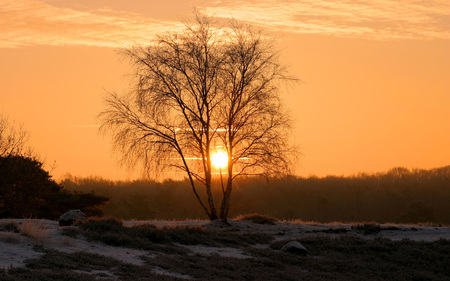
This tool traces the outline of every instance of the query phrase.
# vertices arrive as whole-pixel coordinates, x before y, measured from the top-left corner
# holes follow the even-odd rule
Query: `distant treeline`
[[[428,222],[436,224],[450,224],[450,166],[427,170],[418,169],[394,168],[385,173],[363,174],[346,177],[341,176],[313,177],[306,178],[291,176],[281,179],[266,180],[257,178],[243,178],[236,181],[232,197],[230,217],[251,213],[266,214],[281,219],[300,219],[306,221],[329,222],[337,221],[344,222],[376,222],[411,223]],[[129,181],[112,181],[96,177],[83,178],[68,176],[60,183],[68,190],[87,192],[95,192],[95,194],[109,197],[112,201],[103,209],[104,214],[125,219],[206,219],[187,181],[165,181],[161,183],[147,180]],[[216,192],[220,190],[218,181]]]

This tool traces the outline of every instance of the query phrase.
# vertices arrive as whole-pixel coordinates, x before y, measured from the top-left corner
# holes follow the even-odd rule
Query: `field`
[[[363,224],[344,224],[340,223],[326,224],[280,221],[266,216],[257,215],[241,217],[230,221],[230,226],[221,223],[194,220],[186,221],[123,221],[111,218],[91,219],[72,227],[59,227],[57,221],[22,219],[0,220],[0,280],[224,280],[450,280],[450,228],[430,225],[402,225],[369,223]],[[280,250],[286,243],[294,240],[300,242],[309,252],[305,255],[297,255]]]

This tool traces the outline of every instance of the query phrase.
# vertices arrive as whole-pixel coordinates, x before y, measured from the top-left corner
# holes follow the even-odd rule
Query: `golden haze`
[[[100,1],[77,1],[77,5],[70,1],[6,0],[0,6],[0,81],[2,88],[0,95],[0,109],[12,119],[23,123],[31,133],[33,146],[49,162],[57,161],[57,168],[52,172],[57,178],[68,172],[79,176],[98,175],[115,179],[138,176],[119,169],[111,155],[109,140],[98,135],[96,115],[102,110],[102,101],[105,91],[125,91],[129,85],[127,74],[129,67],[115,52],[116,48],[130,46],[133,42],[144,43],[155,34],[180,27],[179,18],[190,17],[194,5],[218,16],[245,19],[264,29],[278,40],[284,61],[290,65],[291,72],[304,82],[283,90],[283,97],[295,120],[294,136],[304,155],[296,171],[300,175],[352,174],[362,171],[384,171],[392,167],[429,168],[448,165],[450,156],[450,8],[446,1],[429,1],[428,6],[409,0],[398,6],[396,1],[382,0],[376,5],[365,5],[349,2],[338,4],[332,1],[275,1],[261,1],[245,4],[241,1],[191,1],[171,0],[163,3],[156,1],[110,1],[106,4]]]

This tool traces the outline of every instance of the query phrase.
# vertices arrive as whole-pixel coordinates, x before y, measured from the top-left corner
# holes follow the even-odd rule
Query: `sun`
[[[226,152],[222,151],[216,151],[211,157],[212,164],[217,168],[223,168],[227,166],[228,162],[228,156]]]

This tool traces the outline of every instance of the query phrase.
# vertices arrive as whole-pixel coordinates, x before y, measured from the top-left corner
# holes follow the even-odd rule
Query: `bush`
[[[376,234],[383,230],[397,231],[401,230],[401,228],[393,226],[389,226],[385,227],[375,223],[364,223],[366,224],[361,224],[353,225],[351,228],[357,232],[361,232],[366,235],[369,235]]]
[[[275,218],[267,215],[263,215],[255,213],[253,214],[249,214],[236,217],[237,220],[243,220],[250,221],[254,223],[261,224],[275,225],[275,222],[279,221]]]
[[[352,229],[367,235],[380,233],[379,232],[383,229],[382,228],[379,224],[369,223],[365,223],[367,224],[360,224],[354,225],[351,227]]]
[[[89,232],[96,233],[118,232],[125,230],[123,224],[122,220],[115,218],[91,218],[83,222],[80,222],[82,230]]]
[[[108,197],[98,196],[92,193],[70,193],[63,189],[63,186],[56,183],[48,172],[43,169],[43,163],[34,158],[19,156],[8,156],[6,157],[0,157],[0,218],[11,217],[15,218],[32,217],[52,219],[57,219],[63,213],[71,209],[80,209],[88,215],[102,215],[99,207],[109,201]]]

